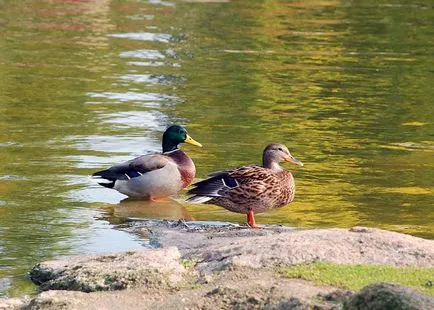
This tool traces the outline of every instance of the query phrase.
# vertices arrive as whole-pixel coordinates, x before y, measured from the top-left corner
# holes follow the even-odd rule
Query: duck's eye
[[[278,149],[278,150],[283,152],[283,150],[280,146]]]

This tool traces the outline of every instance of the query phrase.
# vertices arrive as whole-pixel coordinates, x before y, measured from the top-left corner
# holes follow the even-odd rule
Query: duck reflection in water
[[[148,219],[185,220],[194,220],[191,215],[181,203],[173,199],[167,198],[156,201],[136,200],[137,199],[126,198],[114,207],[113,213],[113,217],[141,219]]]

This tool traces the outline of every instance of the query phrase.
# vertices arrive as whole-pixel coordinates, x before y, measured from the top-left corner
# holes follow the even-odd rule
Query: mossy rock
[[[358,293],[353,296],[349,301],[344,304],[344,309],[349,310],[363,310],[367,309],[374,310],[409,310],[434,309],[434,297],[429,296],[407,287],[388,283],[374,283],[365,287]]]

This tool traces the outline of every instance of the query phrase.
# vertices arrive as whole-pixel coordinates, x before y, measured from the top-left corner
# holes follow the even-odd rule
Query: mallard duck
[[[111,168],[94,173],[92,177],[97,179],[99,184],[108,188],[113,188],[121,193],[133,198],[140,198],[152,200],[173,195],[190,184],[194,178],[195,174],[195,165],[188,155],[178,148],[178,145],[183,142],[195,145],[201,147],[202,145],[190,137],[184,127],[177,125],[172,125],[164,132],[162,142],[163,153],[144,155],[111,167]]]
[[[186,200],[193,203],[208,203],[221,206],[232,212],[247,214],[247,224],[253,228],[257,227],[255,221],[254,214],[263,212],[269,209],[279,208],[290,203],[294,199],[295,189],[295,183],[291,172],[285,170],[278,164],[285,161],[301,166],[304,164],[292,156],[286,146],[281,144],[268,144],[263,152],[262,166],[253,165],[239,167],[231,170],[221,171],[210,174],[208,179],[193,184],[194,188],[188,191],[188,194],[195,195]]]

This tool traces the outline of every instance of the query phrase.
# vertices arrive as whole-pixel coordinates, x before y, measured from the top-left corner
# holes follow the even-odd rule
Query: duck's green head
[[[184,142],[187,143],[202,147],[202,145],[189,136],[186,129],[184,127],[177,125],[173,125],[166,129],[166,130],[163,135],[163,141],[162,139],[163,147],[163,152],[168,152],[177,149],[179,144]]]

